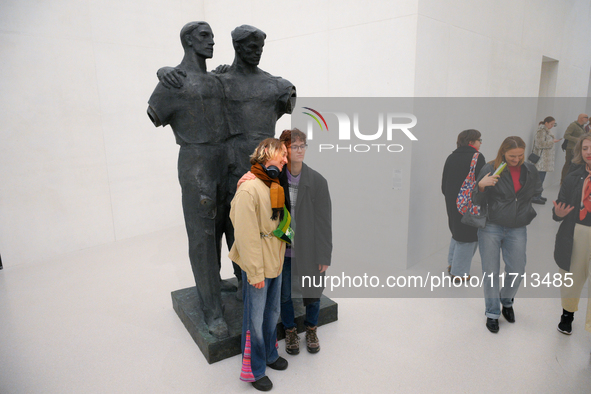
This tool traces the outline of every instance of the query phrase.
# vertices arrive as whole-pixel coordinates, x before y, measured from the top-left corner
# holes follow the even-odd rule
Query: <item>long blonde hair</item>
[[[521,148],[525,150],[526,146],[525,142],[521,138],[517,136],[510,136],[505,139],[501,145],[498,151],[497,157],[494,161],[494,169],[496,170],[500,165],[504,161],[506,161],[504,156],[507,151],[518,148]],[[524,156],[519,163],[519,165],[522,165],[525,159]]]

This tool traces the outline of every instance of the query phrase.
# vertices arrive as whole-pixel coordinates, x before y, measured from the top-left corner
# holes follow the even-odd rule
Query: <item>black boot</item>
[[[561,320],[557,327],[558,331],[562,333],[567,335],[571,335],[572,333],[572,323],[574,319],[574,312],[570,312],[563,309],[563,313],[561,316]]]

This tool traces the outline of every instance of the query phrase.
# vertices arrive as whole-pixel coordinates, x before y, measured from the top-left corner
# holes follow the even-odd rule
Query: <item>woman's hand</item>
[[[242,176],[239,180],[237,184],[237,188],[240,187],[241,184],[248,180],[252,180],[256,178],[256,176],[252,173],[249,170],[247,173]]]
[[[498,181],[498,179],[500,175],[490,175],[491,174],[490,172],[482,178],[478,184],[480,192],[484,191],[485,187],[491,186],[495,186]]]
[[[561,141],[563,139],[561,138],[559,139],[554,139],[553,142],[556,143]]]
[[[567,205],[566,203],[558,203],[555,201],[553,201],[554,207],[554,211],[555,215],[562,218],[563,217],[567,216],[574,208],[574,206]]]

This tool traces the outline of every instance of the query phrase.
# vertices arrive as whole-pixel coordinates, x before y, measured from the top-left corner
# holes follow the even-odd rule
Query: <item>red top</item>
[[[509,171],[510,171],[513,182],[514,188],[516,193],[520,190],[522,186],[520,183],[521,166],[516,166],[514,167],[509,167]]]

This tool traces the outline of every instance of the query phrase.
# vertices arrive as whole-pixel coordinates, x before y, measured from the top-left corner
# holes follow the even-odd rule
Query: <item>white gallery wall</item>
[[[558,60],[555,96],[587,96],[591,61],[590,0],[522,0],[493,2],[425,0],[401,1],[253,1],[25,0],[0,1],[0,118],[0,251],[5,267],[34,261],[183,224],[176,164],[178,150],[170,128],[154,128],[145,113],[148,99],[157,82],[155,71],[162,66],[179,64],[183,53],[177,33],[188,20],[207,20],[215,33],[216,47],[209,68],[233,62],[230,30],[241,24],[253,24],[268,33],[260,68],[293,81],[301,97],[404,97],[423,96],[514,97],[539,95],[542,56]],[[398,231],[408,232],[408,263],[419,262],[443,246],[448,238],[443,200],[439,193],[440,167],[454,146],[455,136],[463,128],[452,119],[444,119],[442,129],[412,146],[412,178],[408,192],[410,216],[399,218]],[[525,113],[523,127],[510,132],[492,127],[484,133],[483,153],[490,159],[504,136],[530,134],[537,116]],[[420,232],[434,241],[419,249],[413,241]],[[558,121],[566,127],[578,110]],[[278,130],[290,125],[288,115],[279,121]],[[429,226],[416,219],[423,215],[431,215]],[[421,204],[428,203],[428,210],[418,213]],[[429,163],[418,159],[429,153]]]

